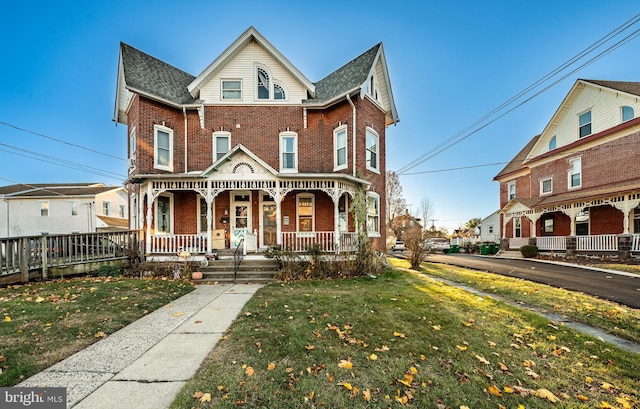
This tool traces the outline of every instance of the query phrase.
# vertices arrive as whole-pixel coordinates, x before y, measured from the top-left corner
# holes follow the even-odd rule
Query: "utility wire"
[[[20,131],[28,133],[61,143],[81,149],[104,156],[123,161],[126,161],[123,158],[101,152],[97,150],[76,144],[72,143],[59,139],[43,134],[23,128],[19,127],[15,125],[0,121],[0,125],[2,125],[13,128]]]
[[[638,14],[600,39],[572,58],[514,96],[465,128],[419,157],[401,168],[397,172],[399,175],[406,174],[407,171],[441,153],[484,128],[542,93],[566,78],[580,69],[592,63],[598,59],[616,49],[637,36],[640,29],[634,32],[587,62],[544,89],[488,123],[468,134],[456,142],[452,142],[461,136],[466,132],[473,128],[503,109],[542,83],[574,64],[588,54],[592,52],[603,44],[635,24],[640,20],[640,14]]]

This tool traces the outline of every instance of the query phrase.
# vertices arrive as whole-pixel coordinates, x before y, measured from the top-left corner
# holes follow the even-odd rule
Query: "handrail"
[[[244,258],[244,238],[241,238],[235,250],[234,255],[234,282],[236,281],[237,277],[237,273],[240,265]]]

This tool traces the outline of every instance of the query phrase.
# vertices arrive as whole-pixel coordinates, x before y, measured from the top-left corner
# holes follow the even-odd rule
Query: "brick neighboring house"
[[[336,251],[349,249],[355,237],[355,224],[349,210],[355,191],[361,187],[366,189],[368,211],[366,227],[376,249],[384,251],[386,234],[382,217],[385,213],[385,130],[399,121],[393,97],[382,43],[378,44],[319,81],[311,82],[254,28],[250,27],[203,71],[194,76],[123,43],[120,48],[114,121],[128,126],[129,156],[130,228],[143,230],[147,255],[173,254],[183,249],[198,253],[237,246],[241,239],[259,249],[278,245],[300,252],[313,243],[327,250]]]
[[[541,250],[565,252],[570,255],[581,253],[616,254],[624,258],[640,250],[640,168],[637,164],[640,157],[640,118],[636,117],[640,109],[640,83],[578,79],[541,134],[534,137],[494,179],[500,183],[500,201],[502,224],[503,247],[517,248],[526,243],[536,244]]]

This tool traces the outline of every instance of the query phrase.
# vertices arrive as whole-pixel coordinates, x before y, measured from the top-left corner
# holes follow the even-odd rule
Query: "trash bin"
[[[495,243],[490,243],[489,246],[489,254],[494,255],[498,252],[498,245]]]
[[[459,253],[459,245],[455,245],[451,244],[450,247],[449,253]]]
[[[482,244],[480,247],[480,254],[483,255],[488,255],[489,253],[489,245],[485,244]]]

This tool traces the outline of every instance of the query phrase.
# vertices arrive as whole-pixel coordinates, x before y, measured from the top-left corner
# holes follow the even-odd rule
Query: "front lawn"
[[[191,284],[185,281],[174,281],[163,279],[97,278],[80,278],[11,286],[0,289],[0,386],[11,386],[67,357],[152,311],[193,290]]]
[[[393,270],[375,279],[367,278],[330,281],[314,281],[270,284],[256,294],[175,401],[171,408],[377,408],[400,407],[429,408],[525,408],[632,407],[640,402],[640,357],[524,310],[487,297],[481,297],[421,274]]]

